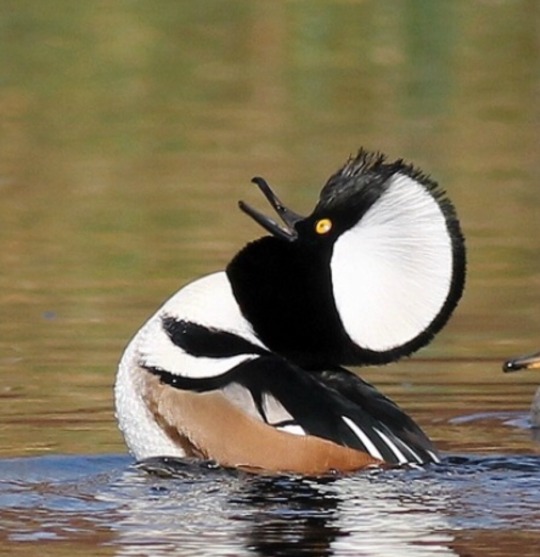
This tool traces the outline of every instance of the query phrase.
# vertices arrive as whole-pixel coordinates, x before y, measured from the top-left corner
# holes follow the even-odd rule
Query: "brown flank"
[[[173,441],[184,449],[188,456],[214,460],[222,466],[274,472],[285,472],[318,475],[334,471],[352,471],[384,463],[366,453],[338,445],[330,441],[310,435],[297,435],[281,431],[245,413],[217,391],[202,393],[183,391],[161,383],[158,377],[146,372],[144,398],[156,421]]]

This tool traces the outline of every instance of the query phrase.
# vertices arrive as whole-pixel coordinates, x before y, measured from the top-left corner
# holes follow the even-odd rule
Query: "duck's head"
[[[359,365],[391,362],[427,344],[447,321],[462,294],[465,276],[465,247],[459,224],[453,206],[436,184],[420,171],[400,160],[388,163],[383,156],[362,150],[328,180],[312,213],[305,218],[286,208],[262,178],[253,179],[283,221],[283,226],[242,202],[239,207],[272,234],[249,244],[235,256],[227,268],[228,277],[241,310],[263,342],[271,349],[305,366],[338,365],[342,364]]]
[[[503,363],[503,371],[507,373],[523,370],[540,370],[540,351],[532,354],[512,358]],[[530,417],[531,424],[536,431],[534,437],[539,441],[538,428],[540,428],[540,388],[538,388],[531,404]]]
[[[521,370],[540,369],[540,352],[536,352],[538,353],[530,354],[525,356],[521,356],[509,359],[503,365],[503,371],[507,373],[510,372],[520,371]]]

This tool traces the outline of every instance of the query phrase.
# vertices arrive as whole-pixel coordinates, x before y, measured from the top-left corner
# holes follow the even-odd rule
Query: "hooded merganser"
[[[540,369],[540,352],[532,354],[513,358],[506,361],[503,365],[503,372],[513,372],[521,370]],[[540,428],[540,388],[538,388],[531,404],[530,413],[530,419],[532,427],[536,428]]]
[[[253,179],[283,222],[283,226],[241,201],[240,208],[271,234],[246,245],[222,271],[191,282],[170,298],[131,340],[121,360],[115,387],[117,416],[128,447],[137,459],[159,456],[208,458],[226,467],[310,474],[353,470],[381,464],[421,464],[438,461],[436,449],[418,425],[393,402],[342,365],[383,364],[397,360],[428,344],[449,318],[461,297],[465,276],[465,247],[454,207],[432,179],[402,160],[388,163],[383,155],[361,150],[328,180],[312,213],[305,218],[286,208],[262,178]]]

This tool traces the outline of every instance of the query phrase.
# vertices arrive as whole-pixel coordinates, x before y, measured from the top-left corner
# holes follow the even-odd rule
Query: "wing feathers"
[[[212,391],[199,393],[173,388],[161,382],[157,376],[147,374],[146,396],[150,406],[159,416],[159,421],[170,435],[174,436],[185,446],[187,455],[213,459],[224,466],[241,467],[253,470],[265,470],[319,475],[332,470],[350,471],[382,463],[369,455],[310,435],[298,436],[282,431],[248,415],[225,397],[223,391]]]
[[[147,369],[164,383],[177,389],[197,393],[217,393],[233,407],[257,422],[266,425],[279,432],[324,439],[340,446],[368,453],[373,459],[395,464],[437,462],[435,449],[417,425],[392,402],[354,374],[340,368],[319,372],[308,372],[274,355],[261,355],[240,364],[225,374],[209,379],[179,379],[177,375],[153,368]],[[245,439],[239,438],[239,443],[247,443]]]

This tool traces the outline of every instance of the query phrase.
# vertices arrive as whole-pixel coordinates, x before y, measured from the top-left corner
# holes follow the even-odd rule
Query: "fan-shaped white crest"
[[[335,244],[331,262],[331,270],[335,302],[346,332],[358,346],[375,351],[386,351],[400,346],[412,340],[427,328],[440,311],[449,293],[452,275],[452,245],[445,217],[435,197],[423,185],[407,175],[398,173],[394,175],[388,188],[354,227],[342,234]]]

